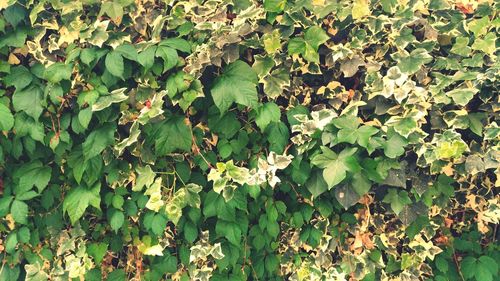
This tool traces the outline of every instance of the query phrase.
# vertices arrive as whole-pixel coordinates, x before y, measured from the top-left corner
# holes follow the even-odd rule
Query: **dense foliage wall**
[[[498,280],[500,199],[500,119],[498,39],[500,24],[498,2],[485,0],[205,0],[42,0],[0,1],[0,280],[436,280]]]

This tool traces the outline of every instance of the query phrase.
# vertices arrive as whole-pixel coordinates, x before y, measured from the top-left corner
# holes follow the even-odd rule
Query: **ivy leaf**
[[[478,89],[470,88],[464,88],[460,89],[455,89],[450,91],[446,93],[446,95],[452,98],[455,103],[462,106],[466,106],[478,91]]]
[[[312,26],[305,31],[304,38],[305,42],[309,45],[315,50],[313,51],[317,51],[320,45],[324,43],[330,38],[324,30],[324,29],[319,26]]]
[[[397,65],[402,72],[408,74],[413,74],[419,70],[421,66],[428,63],[432,61],[433,57],[427,53],[429,52],[422,48],[417,48],[410,53],[406,56],[399,58],[399,62]]]
[[[87,248],[87,253],[94,258],[94,261],[99,264],[103,259],[105,254],[106,254],[108,248],[108,244],[106,243],[91,243]]]
[[[1,102],[0,105],[0,131],[8,131],[13,127],[14,123],[14,118],[9,108],[3,104]]]
[[[284,9],[287,2],[287,0],[264,0],[264,8],[266,12],[281,13]]]
[[[258,102],[257,90],[256,88],[258,81],[257,75],[251,67],[243,61],[238,60],[224,67],[223,74],[215,79],[211,92],[215,105],[219,108],[221,115],[227,111],[234,102],[252,108],[257,106]]]
[[[370,1],[366,0],[355,0],[352,7],[352,18],[355,20],[357,20],[367,16],[371,14],[370,7]]]
[[[492,56],[495,54],[496,48],[495,41],[496,43],[497,36],[494,32],[490,32],[482,39],[476,38],[472,46],[470,47],[474,50],[479,50],[487,54]]]
[[[263,88],[264,92],[268,97],[272,98],[276,98],[280,96],[283,92],[283,90],[287,88],[290,84],[290,75],[288,71],[280,68],[275,70],[268,75],[262,78]]]
[[[321,149],[323,153],[314,157],[311,162],[312,164],[324,169],[323,176],[327,184],[329,189],[338,184],[347,177],[347,171],[354,172],[359,171],[360,167],[354,154],[355,154],[358,148],[347,148],[342,151],[338,155],[327,147],[322,146]]]
[[[314,172],[310,178],[306,183],[306,185],[305,185],[314,198],[318,197],[320,195],[328,190],[328,186],[320,172]]]
[[[113,51],[106,55],[105,62],[106,69],[113,75],[122,79],[123,81],[124,77],[123,78],[124,71],[124,61],[122,56],[119,52]]]
[[[346,210],[357,203],[360,200],[361,196],[346,184],[344,184],[335,189],[334,193],[337,200]]]
[[[111,1],[107,2],[103,2],[101,6],[101,10],[99,14],[101,15],[105,13],[111,18],[116,25],[120,25],[124,14],[123,8],[119,3],[118,1]]]
[[[174,115],[155,126],[155,127],[152,133],[152,138],[155,139],[155,149],[156,153],[160,156],[168,155],[168,154],[177,150],[184,151],[186,152],[191,150],[192,140],[192,134],[191,127],[185,123],[185,117],[178,115]]]
[[[73,225],[83,216],[83,215],[88,206],[92,206],[100,210],[100,200],[101,198],[99,194],[100,190],[100,183],[98,183],[89,189],[83,186],[76,187],[71,189],[68,193],[64,199],[63,204],[63,212],[67,212]]]
[[[137,166],[136,171],[138,175],[135,184],[132,188],[132,191],[141,191],[144,187],[149,188],[153,183],[156,176],[156,175],[148,164],[144,167],[138,167]]]
[[[362,196],[367,193],[370,189],[372,185],[370,181],[364,174],[360,173],[356,173],[352,178],[351,186],[354,191],[359,195]]]
[[[490,22],[489,17],[485,16],[480,19],[475,19],[471,21],[467,24],[468,29],[473,32],[475,37],[477,38],[487,33]]]
[[[469,42],[469,38],[467,37],[457,37],[455,43],[450,51],[450,52],[464,57],[468,57],[469,56],[471,51],[471,47],[468,46]]]
[[[119,103],[129,98],[126,94],[125,96],[125,90],[126,92],[127,88],[121,88],[119,89],[113,90],[111,93],[99,96],[97,100],[92,106],[92,111],[100,111],[104,109],[109,107],[110,105],[114,103]]]
[[[41,89],[37,86],[33,85],[31,87],[21,90],[15,92],[12,99],[13,106],[16,111],[24,111],[28,115],[37,121],[43,111],[43,104],[42,106],[43,98],[43,93]]]
[[[402,211],[404,207],[404,206],[409,204],[411,203],[411,199],[409,197],[407,192],[403,190],[398,192],[396,189],[391,188],[386,195],[383,200],[383,202],[388,203],[390,203],[391,208],[397,216]]]
[[[387,157],[391,158],[395,158],[404,154],[405,150],[404,148],[408,143],[406,140],[397,133],[394,132],[383,145],[384,153]]]
[[[91,132],[88,136],[85,141],[82,145],[84,158],[88,160],[98,155],[108,146],[114,143],[114,138],[115,126],[111,124],[107,124]]]
[[[266,128],[265,135],[269,144],[269,150],[275,152],[279,154],[283,153],[284,150],[289,141],[289,130],[287,126],[282,122],[271,122]]]
[[[288,52],[290,55],[295,54],[302,54],[306,51],[305,50],[306,43],[303,38],[292,38],[289,42],[287,48],[288,48]]]
[[[260,131],[264,131],[268,124],[272,122],[277,122],[280,120],[280,116],[281,116],[279,107],[274,103],[273,102],[269,102],[264,104],[257,109],[257,115],[255,119],[257,126],[262,130]]]

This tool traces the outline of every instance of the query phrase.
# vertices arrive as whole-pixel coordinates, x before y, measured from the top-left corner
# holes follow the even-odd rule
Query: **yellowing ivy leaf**
[[[352,16],[354,20],[357,20],[362,18],[371,14],[371,13],[368,0],[355,0],[353,4],[352,11]]]

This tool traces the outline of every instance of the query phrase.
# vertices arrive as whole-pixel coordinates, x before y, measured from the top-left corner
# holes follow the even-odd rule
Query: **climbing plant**
[[[0,268],[0,281],[27,280],[373,280],[493,281],[499,279],[500,162],[499,29],[499,2],[491,0],[113,0],[0,0]]]

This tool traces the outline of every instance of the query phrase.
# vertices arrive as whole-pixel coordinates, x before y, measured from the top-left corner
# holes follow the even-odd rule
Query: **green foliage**
[[[498,58],[499,4],[494,1],[417,0],[413,1],[377,0],[330,1],[280,0],[149,1],[137,0],[73,1],[0,1],[0,260],[0,280],[434,280],[491,281],[500,279],[498,241],[500,168],[499,65]]]

